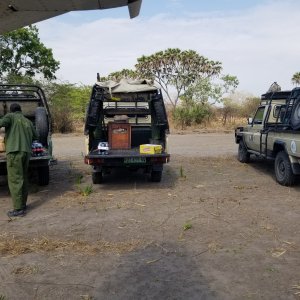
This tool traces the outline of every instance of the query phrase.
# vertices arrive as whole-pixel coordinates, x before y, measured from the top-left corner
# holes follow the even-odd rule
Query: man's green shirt
[[[26,152],[31,152],[31,146],[33,140],[37,139],[37,134],[35,128],[30,120],[23,116],[22,112],[15,112],[13,113],[7,113],[4,117],[0,119],[0,127],[5,127],[5,143],[6,153],[21,151]]]

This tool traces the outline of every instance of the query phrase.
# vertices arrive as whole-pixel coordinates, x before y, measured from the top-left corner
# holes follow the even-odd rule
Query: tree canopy
[[[209,78],[200,78],[195,81],[186,91],[182,98],[188,98],[193,101],[201,103],[203,105],[210,101],[212,105],[216,103],[222,102],[224,95],[228,94],[233,93],[238,86],[239,82],[236,76],[227,75],[223,75],[216,83]]]
[[[59,62],[54,59],[52,49],[46,47],[40,40],[37,27],[33,26],[23,28],[0,36],[0,79],[9,78],[13,78],[25,76],[31,78],[38,74],[42,75],[46,79],[55,79],[55,73],[59,68]]]
[[[118,71],[111,73],[106,77],[101,77],[100,80],[103,81],[111,80],[115,81],[119,81],[122,79],[137,79],[139,76],[136,71],[128,69],[123,69],[120,71]]]
[[[150,79],[159,84],[170,102],[173,106],[175,108],[181,95],[186,91],[188,87],[198,79],[203,78],[209,78],[216,75],[219,75],[222,69],[221,62],[209,60],[205,57],[200,55],[194,50],[187,50],[183,51],[177,48],[174,49],[170,48],[169,49],[155,53],[149,56],[143,56],[138,58],[138,62],[135,66],[138,74],[142,77]],[[175,96],[172,97],[172,87],[175,92]]]
[[[291,80],[294,85],[300,85],[300,72],[296,72],[293,76]]]

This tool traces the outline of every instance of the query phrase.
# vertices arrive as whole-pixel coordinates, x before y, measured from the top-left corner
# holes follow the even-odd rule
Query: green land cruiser
[[[167,152],[167,135],[169,131],[168,121],[165,107],[161,91],[156,87],[144,80],[134,81],[129,81],[124,79],[119,82],[107,81],[109,82],[98,82],[93,86],[90,100],[86,115],[85,130],[85,134],[87,138],[87,154],[85,157],[85,163],[92,166],[92,179],[94,184],[102,183],[103,179],[103,175],[109,173],[111,169],[126,168],[133,170],[144,169],[145,173],[149,173],[151,181],[157,182],[161,181],[163,169],[163,165],[168,162],[170,156]]]
[[[274,160],[275,174],[277,182],[282,185],[289,186],[294,184],[296,178],[300,173],[300,88],[296,88],[290,91],[281,91],[269,92],[262,95],[260,104],[253,119],[249,118],[247,127],[238,127],[235,131],[235,142],[239,144],[238,153],[238,160],[243,163],[248,163],[251,154],[267,159]]]
[[[38,135],[38,141],[32,144],[32,155],[30,159],[29,167],[30,171],[36,171],[38,176],[37,175],[38,185],[48,185],[49,181],[49,165],[54,163],[52,155],[51,124],[51,118],[50,113],[44,92],[40,87],[32,85],[16,85],[0,84],[0,117],[2,117],[9,112],[10,105],[13,103],[17,103],[21,106],[24,116],[31,120],[35,127]],[[2,146],[0,154],[0,175],[6,175],[6,157],[5,150]],[[3,131],[4,141],[5,146],[5,134]]]

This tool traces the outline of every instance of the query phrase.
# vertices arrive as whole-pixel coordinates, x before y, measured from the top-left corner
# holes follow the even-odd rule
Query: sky
[[[239,80],[238,91],[248,93],[257,96],[265,92],[274,81],[278,82],[283,90],[292,88],[291,79],[294,73],[300,72],[300,0],[186,0],[143,0],[140,16],[130,20],[126,7],[114,9],[83,12],[73,12],[38,23],[41,41],[48,47],[52,48],[55,59],[61,61],[60,69],[57,73],[58,79],[72,83],[92,85],[96,80],[97,71],[102,76],[106,76],[110,73],[126,68],[134,68],[138,57],[151,54],[169,48],[192,49],[211,60],[216,60],[222,62],[223,68],[222,74],[236,75]]]

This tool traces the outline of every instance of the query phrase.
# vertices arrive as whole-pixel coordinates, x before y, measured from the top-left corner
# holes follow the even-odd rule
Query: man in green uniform
[[[28,193],[28,168],[31,151],[32,141],[37,139],[37,134],[31,121],[23,116],[20,105],[14,102],[10,107],[10,112],[0,119],[0,127],[5,127],[5,141],[7,161],[8,184],[13,203],[13,209],[6,214],[10,217],[24,216],[26,212],[26,205]]]

